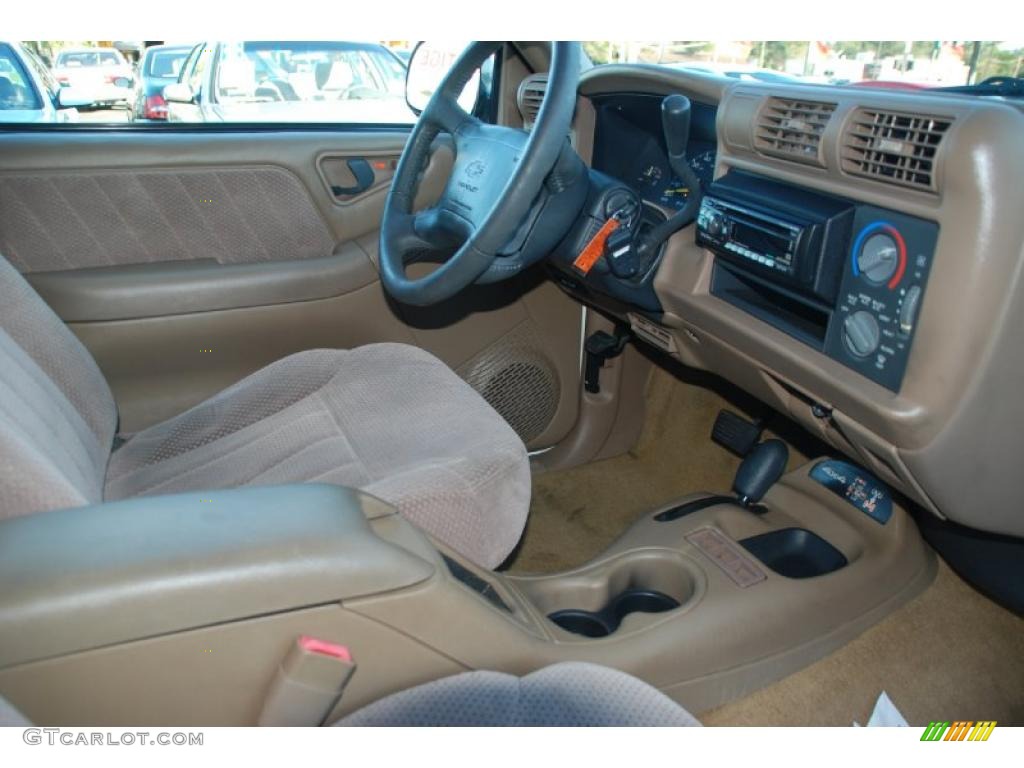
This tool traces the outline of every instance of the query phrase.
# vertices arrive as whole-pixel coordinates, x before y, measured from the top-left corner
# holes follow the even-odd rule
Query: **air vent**
[[[758,117],[755,133],[755,148],[764,154],[775,156],[824,167],[821,151],[821,137],[837,104],[777,97],[770,97],[762,108]]]
[[[937,153],[943,136],[952,123],[952,119],[914,114],[859,108],[854,113],[848,125],[842,144],[841,157],[843,170],[848,173],[910,188],[937,191],[936,166]]]
[[[524,127],[529,128],[535,122],[546,92],[548,77],[547,72],[528,76],[522,81],[517,92],[517,104],[524,121]]]

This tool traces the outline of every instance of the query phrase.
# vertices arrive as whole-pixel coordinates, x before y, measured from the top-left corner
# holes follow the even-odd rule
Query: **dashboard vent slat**
[[[546,92],[548,77],[547,73],[540,73],[528,76],[520,84],[517,94],[517,105],[523,118],[525,128],[530,128],[536,120]]]
[[[755,146],[761,153],[817,166],[824,167],[821,149],[821,138],[836,107],[835,103],[811,101],[792,98],[770,97],[763,106],[758,116],[755,134]]]
[[[842,142],[841,151],[842,170],[849,174],[905,187],[932,192],[938,192],[936,168],[941,140],[953,122],[950,118],[867,108],[857,108],[849,123]]]

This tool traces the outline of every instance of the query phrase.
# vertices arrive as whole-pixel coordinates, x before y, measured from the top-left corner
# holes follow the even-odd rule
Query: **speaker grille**
[[[531,321],[526,321],[458,369],[458,373],[507,421],[526,444],[542,434],[554,418],[558,405],[560,389],[557,373],[545,357],[540,336]]]

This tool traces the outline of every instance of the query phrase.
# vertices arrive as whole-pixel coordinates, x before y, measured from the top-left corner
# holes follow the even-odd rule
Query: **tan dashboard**
[[[653,283],[664,312],[656,322],[633,315],[634,327],[645,338],[690,365],[708,369],[738,384],[854,458],[936,514],[978,529],[1020,536],[1024,533],[1024,514],[1015,483],[1024,449],[1024,346],[1017,335],[1024,326],[1021,268],[1024,261],[1024,112],[997,100],[852,87],[798,86],[738,82],[657,67],[613,66],[596,68],[582,77],[580,92],[585,98],[617,93],[684,94],[695,100],[718,103],[716,180],[733,170],[744,172],[937,224],[938,234],[902,380],[896,388],[881,385],[711,292],[716,256],[696,243],[693,225],[671,238]],[[858,133],[867,113],[878,119],[924,120],[934,131],[925,164],[909,150],[904,163],[900,146],[884,157],[865,152]],[[767,119],[794,104],[803,109],[823,106],[823,126],[809,146],[768,129],[781,123]],[[578,129],[593,119],[584,105]]]

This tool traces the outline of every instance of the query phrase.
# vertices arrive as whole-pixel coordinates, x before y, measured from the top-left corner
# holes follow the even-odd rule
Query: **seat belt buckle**
[[[347,646],[304,635],[297,638],[280,664],[269,688],[257,724],[261,726],[321,726],[341,697],[345,687],[355,671],[356,665]]]

